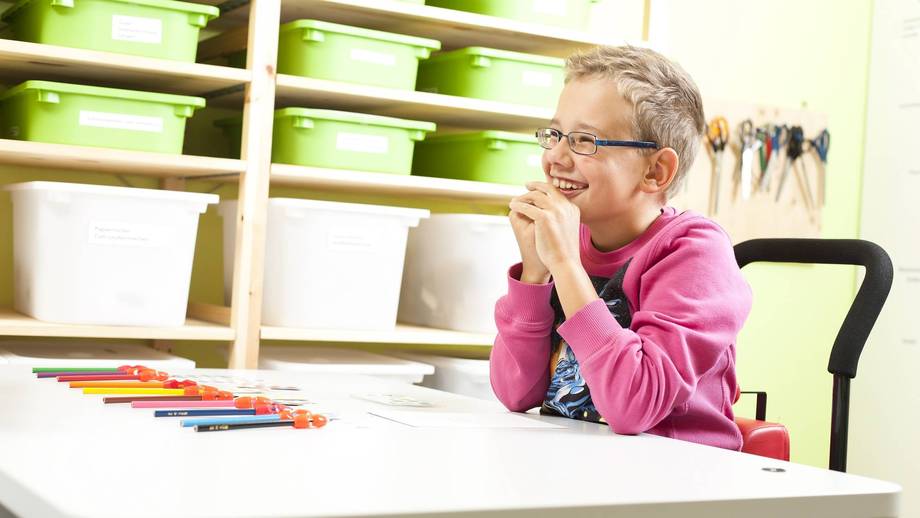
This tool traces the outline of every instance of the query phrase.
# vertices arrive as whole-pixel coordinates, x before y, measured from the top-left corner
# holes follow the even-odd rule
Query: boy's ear
[[[679,164],[679,158],[675,150],[671,148],[663,148],[649,156],[649,166],[642,181],[641,186],[644,192],[651,193],[664,192],[675,179]]]

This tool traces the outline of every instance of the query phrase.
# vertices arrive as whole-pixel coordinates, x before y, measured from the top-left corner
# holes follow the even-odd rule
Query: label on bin
[[[371,250],[375,243],[375,237],[374,233],[365,229],[357,227],[341,227],[330,229],[327,234],[327,249],[331,251],[354,252],[366,252]]]
[[[159,247],[165,245],[168,228],[163,226],[124,222],[102,221],[91,221],[89,227],[89,244],[129,247]]]
[[[365,49],[356,48],[351,49],[350,56],[352,60],[387,66],[395,66],[396,62],[396,56],[391,54],[367,50]]]
[[[143,43],[158,44],[162,44],[162,21],[159,19],[120,15],[112,15],[112,39],[116,40]]]
[[[163,119],[159,117],[140,116],[115,113],[81,110],[79,116],[79,125],[84,126],[88,126],[146,132],[159,133],[163,133]]]
[[[345,132],[338,132],[336,138],[336,149],[346,151],[380,154],[386,154],[389,150],[389,139],[384,136],[361,134]]]
[[[553,81],[552,75],[546,72],[531,70],[524,70],[522,73],[522,83],[527,86],[547,88],[552,86]]]
[[[533,11],[537,13],[550,15],[565,16],[566,14],[566,2],[558,0],[533,0]]]

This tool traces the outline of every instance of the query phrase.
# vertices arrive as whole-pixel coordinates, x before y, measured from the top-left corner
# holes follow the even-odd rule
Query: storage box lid
[[[59,182],[34,181],[7,185],[1,188],[8,191],[47,191],[73,193],[94,194],[122,197],[141,198],[155,200],[189,202],[195,203],[212,204],[218,203],[220,197],[215,194],[207,194],[151,189],[147,189]]]
[[[343,111],[292,107],[276,110],[274,118],[297,117],[353,123],[371,126],[380,126],[431,132],[435,131],[436,126],[433,122],[418,121]]]
[[[450,60],[467,57],[483,57],[520,62],[535,65],[541,65],[557,67],[561,69],[564,66],[565,60],[561,58],[550,57],[539,55],[521,53],[503,50],[481,47],[468,47],[457,50],[444,52],[433,55],[426,63],[433,63],[445,60]]]
[[[459,358],[436,355],[409,353],[398,353],[399,357],[414,361],[432,365],[437,371],[454,371],[466,376],[475,377],[484,377],[488,378],[490,366],[489,360],[485,359],[473,359]]]
[[[425,48],[432,50],[439,50],[442,44],[436,40],[386,32],[308,19],[303,19],[284,24],[279,28],[280,32],[303,29],[310,29],[319,31],[332,32],[365,38],[373,39]]]
[[[433,374],[435,369],[431,365],[359,350],[339,348],[266,346],[260,349],[260,368],[267,368],[283,370],[293,370],[307,372],[342,373],[370,375],[412,375],[421,376]]]
[[[151,7],[168,10],[179,11],[207,16],[209,21],[219,16],[220,12],[218,7],[170,0],[107,0],[110,2],[116,2]],[[52,4],[51,0],[21,0],[5,12],[0,19],[6,20],[15,16],[19,10],[31,2],[36,1],[46,1]],[[73,7],[73,3],[81,0],[71,0],[69,7]]]
[[[510,227],[510,222],[507,216],[501,215],[470,214],[462,213],[442,213],[440,214],[433,214],[426,220],[425,225],[435,225],[439,222],[450,222],[457,221],[477,225],[485,224],[506,227]]]
[[[269,198],[269,205],[281,206],[302,209],[359,213],[372,215],[406,217],[417,219],[422,219],[430,216],[430,211],[425,209],[350,203],[315,200],[287,198]]]
[[[49,342],[4,341],[0,343],[0,363],[46,367],[58,366],[69,367],[86,367],[90,366],[113,367],[128,364],[138,364],[156,368],[191,369],[196,367],[194,361],[165,353],[142,345],[129,344]]]
[[[64,93],[149,102],[181,106],[190,106],[196,108],[203,108],[206,103],[205,98],[129,90],[46,81],[32,81],[22,83],[0,94],[0,102],[29,90],[37,90],[58,93]]]
[[[535,146],[539,145],[534,135],[514,133],[502,131],[483,131],[481,132],[445,134],[434,135],[426,137],[426,141],[439,143],[450,142],[461,142],[483,140],[481,141],[494,140],[531,144]]]

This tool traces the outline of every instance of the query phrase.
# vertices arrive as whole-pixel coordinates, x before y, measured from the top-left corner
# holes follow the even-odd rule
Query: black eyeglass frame
[[[647,149],[658,149],[658,143],[650,141],[620,140],[612,140],[600,139],[595,135],[588,132],[574,131],[567,134],[555,128],[540,128],[535,131],[535,136],[540,146],[546,149],[553,149],[544,145],[540,135],[545,132],[549,131],[557,133],[557,139],[561,142],[563,136],[568,142],[570,148],[576,154],[589,156],[597,153],[598,146],[611,147],[627,147]],[[594,140],[594,151],[590,153],[583,153],[575,150],[575,144],[572,137],[574,135],[586,135],[590,137]]]

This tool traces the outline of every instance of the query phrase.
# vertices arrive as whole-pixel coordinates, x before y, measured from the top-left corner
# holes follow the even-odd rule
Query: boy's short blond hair
[[[659,147],[672,147],[679,156],[679,166],[674,179],[666,193],[669,197],[675,194],[685,180],[686,173],[695,158],[705,127],[702,99],[695,83],[683,68],[653,50],[631,46],[600,46],[570,56],[566,61],[566,84],[571,80],[588,77],[604,77],[612,80],[620,94],[634,106],[633,129],[633,139],[658,142]]]

